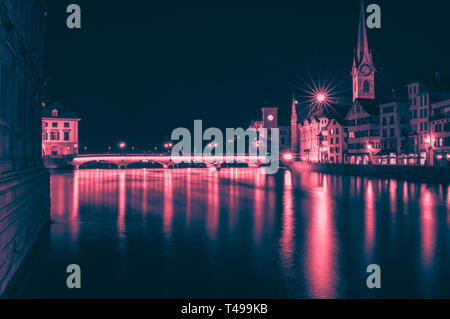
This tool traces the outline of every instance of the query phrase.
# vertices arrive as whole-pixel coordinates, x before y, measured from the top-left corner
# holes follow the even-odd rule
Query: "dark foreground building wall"
[[[43,74],[43,38],[45,11],[41,0],[0,0],[0,296],[6,296],[12,287],[19,271],[44,225],[49,219],[50,206],[49,191],[49,175],[43,166],[41,156],[41,110]]]

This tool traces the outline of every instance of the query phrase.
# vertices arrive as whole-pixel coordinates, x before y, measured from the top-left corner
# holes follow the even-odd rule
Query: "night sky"
[[[260,119],[260,108],[266,106],[279,106],[282,119],[289,120],[292,94],[303,95],[304,81],[333,78],[341,97],[351,98],[351,81],[350,74],[356,42],[360,0],[331,1],[295,1],[291,5],[277,6],[274,1],[270,6],[261,2],[233,5],[228,2],[211,0],[205,3],[131,0],[125,1],[87,0],[47,0],[48,16],[46,38],[46,73],[49,79],[47,90],[48,101],[59,101],[82,118],[80,125],[80,146],[93,151],[105,151],[108,145],[115,146],[121,139],[136,147],[150,149],[168,140],[173,129],[180,127],[191,127],[194,119],[203,119],[205,127],[247,127],[250,121]],[[385,99],[394,87],[400,86],[412,80],[441,71],[443,79],[450,76],[449,26],[445,1],[370,1],[379,4],[382,10],[382,30],[369,30],[369,43],[377,70],[377,96]],[[71,3],[80,4],[82,11],[82,30],[69,30],[66,26],[66,6]]]

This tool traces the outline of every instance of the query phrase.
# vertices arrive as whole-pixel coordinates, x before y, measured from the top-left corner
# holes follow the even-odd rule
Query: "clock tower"
[[[373,63],[372,53],[369,49],[367,37],[367,32],[364,1],[361,0],[361,9],[359,25],[358,39],[357,48],[355,52],[352,72],[353,88],[353,102],[357,99],[375,99],[375,74],[376,70]]]

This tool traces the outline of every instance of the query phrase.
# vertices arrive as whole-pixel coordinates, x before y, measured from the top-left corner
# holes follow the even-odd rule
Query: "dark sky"
[[[211,0],[202,4],[189,1],[157,1],[129,0],[125,1],[99,0],[47,0],[48,16],[46,38],[46,71],[49,78],[48,101],[59,101],[82,118],[80,125],[80,146],[100,151],[123,140],[132,145],[151,148],[168,140],[173,129],[192,126],[193,119],[203,119],[205,127],[247,127],[250,121],[260,117],[260,108],[264,106],[279,106],[282,118],[289,119],[293,87],[306,88],[303,80],[333,78],[342,97],[351,97],[351,82],[350,73],[357,36],[359,0],[294,1],[291,5],[277,6],[275,0],[269,5],[262,2],[234,5],[227,1]],[[387,96],[392,88],[424,75],[430,75],[439,70],[444,78],[450,76],[449,23],[446,1],[422,1],[391,0],[387,1],[370,1],[382,7],[382,30],[369,30],[369,44],[373,52],[377,75],[377,96]],[[71,3],[78,3],[82,10],[82,30],[69,30],[66,26],[66,6]],[[305,95],[297,89],[296,94]]]

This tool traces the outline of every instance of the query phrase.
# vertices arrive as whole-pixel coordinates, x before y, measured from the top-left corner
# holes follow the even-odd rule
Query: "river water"
[[[82,170],[70,172],[51,172],[52,219],[37,244],[30,262],[20,279],[13,298],[80,297],[229,298],[233,297],[272,298],[450,298],[450,187],[446,185],[431,185],[393,180],[329,175],[309,171],[293,172],[283,169],[275,176],[266,176],[261,169],[231,168],[217,172],[204,169],[155,170]],[[82,289],[69,290],[66,285],[66,267],[77,263],[81,268]],[[381,266],[381,289],[367,289],[367,267],[370,263]]]

